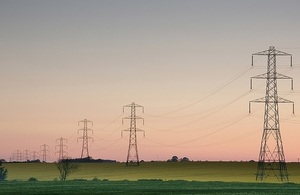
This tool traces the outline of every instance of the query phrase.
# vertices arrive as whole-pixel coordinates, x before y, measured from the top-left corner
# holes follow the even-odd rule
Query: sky
[[[126,108],[123,114],[123,107],[134,102],[145,107],[143,112],[137,108],[137,115],[144,118],[144,124],[138,120],[137,127],[145,131],[145,137],[139,131],[137,143],[140,160],[166,160],[175,155],[180,158],[187,157],[191,160],[232,161],[258,160],[263,125],[264,104],[252,104],[252,114],[247,113],[249,101],[263,97],[265,93],[265,81],[259,80],[253,81],[253,90],[250,91],[250,78],[266,72],[267,56],[254,56],[254,67],[251,67],[251,57],[253,53],[266,50],[273,45],[279,50],[292,54],[294,67],[289,68],[289,57],[280,57],[277,61],[277,71],[294,78],[294,91],[290,92],[290,81],[278,80],[278,92],[280,96],[295,102],[295,115],[292,115],[292,106],[287,104],[279,106],[281,131],[286,161],[297,161],[300,156],[299,150],[300,124],[300,46],[299,1],[255,0],[250,1],[230,0],[196,0],[154,0],[150,1],[130,0],[99,1],[89,0],[57,0],[49,1],[27,0],[0,0],[0,87],[1,91],[0,112],[0,157],[9,160],[17,151],[22,152],[27,150],[40,152],[42,144],[49,145],[49,161],[57,160],[58,144],[57,139],[64,137],[69,157],[78,158],[81,154],[82,140],[76,140],[83,135],[77,122],[86,119],[94,122],[88,135],[94,139],[89,141],[89,153],[93,158],[110,159],[126,162],[129,138],[129,133],[125,131],[121,138],[121,131],[129,127],[129,120],[122,122],[122,118],[130,115],[130,109]]]

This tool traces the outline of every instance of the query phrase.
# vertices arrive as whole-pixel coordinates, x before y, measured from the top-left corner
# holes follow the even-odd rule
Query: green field
[[[122,180],[129,180],[133,181],[141,179],[181,180],[192,181],[212,181],[235,182],[255,182],[256,163],[242,162],[192,162],[178,163],[156,162],[150,163],[141,163],[140,166],[130,166],[126,167],[124,163],[81,163],[79,170],[71,175],[68,179],[85,179],[90,180],[94,178],[103,179],[107,179],[115,181]],[[41,181],[52,181],[60,175],[54,163],[4,163],[3,166],[8,169],[8,176],[7,180],[21,180],[26,181],[29,177],[34,177]],[[300,163],[287,163],[290,181],[291,182],[300,184]],[[275,177],[269,177],[265,182],[278,182]]]
[[[290,183],[283,184],[273,177],[269,177],[265,182],[255,182],[256,163],[242,162],[194,162],[176,163],[154,162],[152,163],[143,163],[139,166],[132,166],[126,167],[124,163],[81,163],[79,170],[68,177],[68,181],[61,182],[56,180],[59,178],[59,171],[53,163],[3,163],[3,166],[8,169],[8,181],[0,182],[0,194],[39,194],[85,193],[120,194],[300,194],[300,163],[287,163],[290,180]],[[31,177],[37,178],[38,182],[32,182],[26,181]]]
[[[148,181],[142,180],[144,181],[66,181],[62,182],[56,181],[29,182],[19,181],[0,182],[0,194],[55,194],[118,194],[123,195],[132,194],[136,195],[145,194],[223,194],[228,195],[237,194],[241,195],[260,194],[269,195],[296,194],[300,194],[300,185],[288,183],[284,184],[258,183],[247,183],[225,182],[208,182],[186,181]]]

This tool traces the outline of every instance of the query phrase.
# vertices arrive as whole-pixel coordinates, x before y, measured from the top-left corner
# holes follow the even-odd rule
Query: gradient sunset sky
[[[264,96],[265,92],[265,81],[255,79],[252,92],[249,88],[250,77],[266,72],[267,57],[255,57],[253,69],[251,66],[251,54],[268,49],[270,45],[293,55],[294,69],[289,68],[289,57],[278,59],[278,72],[294,77],[294,92],[290,91],[290,81],[278,81],[278,90],[280,96],[295,102],[295,113],[293,117],[291,105],[280,105],[281,131],[286,161],[296,161],[300,156],[300,37],[300,0],[255,0],[247,1],[235,0],[189,1],[177,0],[116,0],[112,1],[88,0],[54,0],[50,1],[28,0],[0,0],[0,87],[1,91],[0,112],[0,157],[8,160],[16,150],[40,151],[40,145],[45,144],[50,146],[50,161],[57,161],[56,139],[62,137],[68,140],[68,157],[79,158],[81,153],[81,141],[77,143],[78,133],[78,121],[86,119],[94,122],[92,138],[95,140],[89,144],[90,154],[93,158],[112,159],[125,162],[128,148],[128,133],[121,134],[121,130],[129,128],[129,120],[122,125],[122,117],[130,116],[130,110],[126,109],[123,115],[122,107],[133,102],[144,106],[145,114],[138,110],[137,114],[145,119],[145,125],[138,121],[138,128],[145,130],[146,137],[141,133],[137,134],[140,160],[166,160],[175,155],[181,158],[185,156],[193,160],[257,160],[262,136],[264,104],[252,104],[252,114],[248,115],[248,102]]]

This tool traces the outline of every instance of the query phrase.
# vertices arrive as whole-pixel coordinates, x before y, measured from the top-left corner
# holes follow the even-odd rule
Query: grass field
[[[133,181],[141,179],[181,180],[192,181],[212,181],[235,182],[255,182],[256,163],[242,162],[192,162],[178,163],[156,162],[151,163],[143,163],[139,166],[132,166],[126,167],[124,163],[82,163],[79,170],[71,175],[68,179],[86,179],[90,180],[94,178],[103,179],[108,179],[113,181],[124,180],[128,180]],[[21,180],[26,181],[29,177],[34,177],[41,181],[52,181],[59,176],[58,168],[52,163],[4,163],[3,166],[8,169],[8,176],[7,180]],[[290,182],[291,182],[300,184],[300,163],[287,163]],[[278,182],[275,177],[269,177],[265,182]]]
[[[8,181],[0,182],[0,194],[96,194],[94,193],[103,194],[273,194],[300,194],[300,163],[288,163],[288,169],[290,176],[290,183],[282,183],[273,177],[269,177],[265,182],[255,182],[256,163],[240,162],[195,162],[177,163],[156,162],[152,163],[141,163],[139,167],[133,166],[126,167],[124,163],[84,163],[80,164],[80,170],[69,176],[67,182],[53,181],[59,177],[59,171],[53,163],[4,163],[3,166],[8,169]],[[37,178],[38,182],[32,182],[26,181],[31,177]]]
[[[186,181],[148,181],[142,180],[144,181],[66,181],[62,182],[56,181],[44,181],[32,182],[16,181],[0,182],[0,194],[52,194],[50,195],[59,194],[123,194],[131,194],[135,195],[146,194],[222,194],[226,195],[237,194],[241,195],[260,194],[266,195],[299,194],[300,192],[300,185],[288,183],[284,184],[258,183],[247,183],[225,182],[208,182]]]

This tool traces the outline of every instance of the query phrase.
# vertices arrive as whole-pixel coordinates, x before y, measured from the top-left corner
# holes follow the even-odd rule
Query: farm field
[[[130,166],[126,167],[124,163],[81,163],[79,170],[68,177],[69,180],[78,179],[84,179],[91,180],[96,177],[100,180],[107,179],[111,181],[129,180],[134,181],[141,179],[181,180],[192,181],[211,181],[234,182],[255,182],[256,163],[244,162],[189,162],[179,163],[157,162],[148,162],[144,163],[141,163],[140,166]],[[59,172],[54,163],[3,163],[3,166],[8,169],[8,181],[15,180],[27,181],[29,177],[33,177],[40,181],[52,181],[59,177]],[[300,163],[287,163],[290,182],[296,183],[300,183]],[[265,182],[278,182],[276,178],[270,176]]]
[[[256,163],[242,162],[190,162],[180,163],[152,162],[150,163],[141,163],[139,167],[133,166],[126,167],[124,163],[80,163],[80,170],[67,177],[68,181],[57,181],[59,173],[54,163],[4,163],[3,166],[8,169],[8,181],[0,182],[0,194],[273,194],[300,194],[300,163],[288,163],[288,169],[290,176],[290,183],[282,183],[271,177],[265,182],[255,182]],[[26,181],[31,177],[35,178],[39,181]]]
[[[39,181],[35,182],[23,181],[14,181],[0,182],[0,194],[68,194],[131,194],[135,195],[146,194],[223,194],[228,195],[237,194],[241,195],[261,194],[265,195],[300,194],[300,185],[298,184],[287,183],[283,184],[265,183],[249,183],[227,182],[209,182],[187,181],[160,181],[140,180],[138,181],[66,181],[62,182],[58,181]]]

